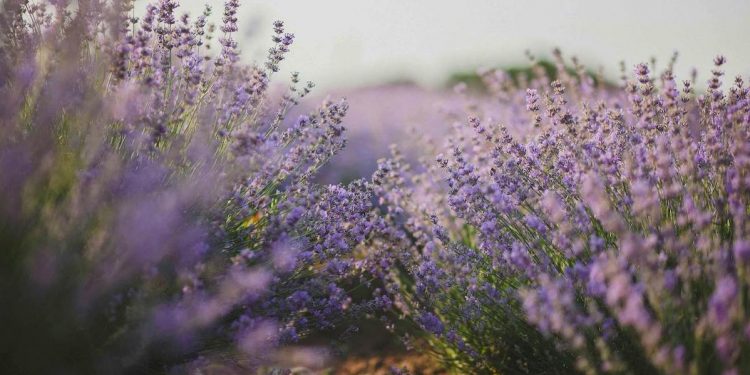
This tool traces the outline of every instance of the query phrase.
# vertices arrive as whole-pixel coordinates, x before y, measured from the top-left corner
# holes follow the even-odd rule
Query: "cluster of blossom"
[[[311,182],[316,171],[344,146],[342,119],[348,108],[346,102],[327,102],[295,120],[287,120],[289,111],[312,90],[311,82],[299,88],[299,74],[292,74],[291,85],[279,98],[270,93],[270,80],[294,39],[281,22],[274,22],[273,47],[264,66],[240,64],[236,40],[238,1],[225,2],[216,53],[210,48],[216,28],[210,23],[211,7],[196,18],[181,13],[177,0],[160,0],[147,4],[141,18],[134,17],[133,1],[41,1],[11,0],[2,2],[0,30],[0,165],[3,171],[0,181],[0,302],[3,333],[0,345],[5,369],[18,373],[165,371],[180,365],[196,370],[208,365],[246,369],[280,360],[275,348],[336,324],[356,304],[338,283],[360,270],[348,255],[357,244],[369,241],[372,232],[387,232],[383,219],[374,214],[368,189],[324,187]],[[292,357],[317,360],[318,352],[302,351],[308,355]]]
[[[386,219],[409,239],[408,246],[392,246],[377,257],[393,259],[393,266],[379,270],[396,307],[421,329],[445,362],[463,371],[523,373],[743,373],[749,371],[750,323],[747,304],[750,239],[748,219],[750,188],[750,91],[740,76],[722,91],[724,57],[717,57],[704,93],[697,94],[695,78],[678,83],[672,72],[675,58],[656,76],[653,65],[637,64],[633,77],[615,85],[589,74],[575,58],[570,70],[559,52],[555,51],[558,68],[554,78],[543,74],[515,80],[496,70],[479,73],[494,101],[490,104],[467,98],[465,115],[447,117],[457,125],[440,153],[413,170],[398,153],[381,163],[373,178],[374,191],[386,208]]]

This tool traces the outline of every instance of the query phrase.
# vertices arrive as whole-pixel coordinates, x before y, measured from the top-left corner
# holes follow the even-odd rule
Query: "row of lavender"
[[[310,182],[316,171],[344,145],[341,122],[347,108],[346,102],[327,102],[290,125],[284,122],[287,111],[311,91],[312,83],[301,85],[295,73],[287,92],[277,97],[268,94],[270,81],[294,39],[281,22],[274,23],[271,49],[264,66],[240,64],[236,39],[238,1],[226,1],[219,30],[209,23],[210,7],[196,17],[177,14],[178,2],[163,0],[148,5],[142,18],[135,18],[132,1],[10,1],[4,1],[0,13],[0,127],[1,202],[0,207],[0,319],[3,325],[0,352],[4,369],[13,373],[77,373],[158,372],[215,366],[243,370],[293,357],[296,362],[319,361],[319,354],[306,349],[278,355],[280,344],[294,342],[311,330],[332,327],[341,319],[350,299],[337,283],[342,280],[335,258],[375,229],[384,230],[383,220],[369,213],[370,202],[341,188],[318,186]]]
[[[310,90],[294,73],[289,89],[279,97],[269,93],[270,81],[293,41],[281,22],[274,23],[273,45],[264,66],[240,64],[236,39],[238,1],[226,1],[219,31],[207,22],[211,8],[195,18],[177,15],[178,2],[163,0],[148,6],[142,18],[133,17],[133,2],[4,1],[0,22],[1,148],[0,247],[0,293],[4,331],[0,353],[16,372],[156,372],[222,369],[244,371],[262,366],[318,365],[323,353],[293,345],[303,339],[332,328],[356,329],[356,319],[376,316],[405,334],[425,338],[446,365],[464,373],[739,373],[750,370],[748,303],[750,239],[746,222],[750,183],[750,98],[741,78],[723,90],[720,56],[704,93],[696,93],[695,77],[679,84],[671,72],[674,60],[658,76],[642,63],[617,86],[593,78],[574,58],[571,70],[557,53],[557,76],[551,79],[538,64],[535,77],[512,79],[499,71],[482,71],[487,94],[479,99],[465,98],[465,111],[450,110],[443,118],[454,127],[444,144],[425,143],[422,160],[411,167],[395,148],[392,159],[381,160],[372,180],[328,187],[314,183],[316,172],[342,148],[346,102],[328,103],[292,121],[286,116]]]
[[[636,65],[632,80],[625,73],[619,86],[607,85],[588,74],[574,58],[572,70],[565,67],[563,57],[556,50],[557,78],[553,80],[541,73],[532,79],[514,83],[501,72],[483,71],[482,78],[496,103],[467,102],[466,114],[455,117],[455,132],[428,162],[413,170],[398,153],[382,163],[372,182],[386,204],[390,221],[409,235],[409,247],[392,247],[379,258],[395,259],[397,264],[382,268],[383,278],[397,308],[428,333],[434,349],[447,364],[463,372],[544,373],[743,373],[749,371],[750,337],[749,302],[750,228],[747,223],[750,180],[750,91],[739,76],[726,91],[721,89],[725,57],[717,56],[705,93],[695,93],[695,77],[678,84],[672,73],[675,57],[660,74],[652,74],[647,64]]]

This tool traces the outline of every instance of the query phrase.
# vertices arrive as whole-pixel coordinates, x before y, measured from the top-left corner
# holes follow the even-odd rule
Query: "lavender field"
[[[404,81],[319,90],[300,73],[284,70],[299,39],[283,20],[260,32],[267,54],[258,62],[245,58],[241,21],[240,0],[213,2],[201,9],[189,1],[0,0],[0,374],[750,374],[750,88],[748,75],[726,75],[732,55],[704,55],[711,68],[678,75],[693,64],[676,52],[669,57],[600,68],[557,48],[542,56],[512,50],[524,63],[456,75],[437,88]],[[748,61],[733,61],[734,67],[748,68]]]

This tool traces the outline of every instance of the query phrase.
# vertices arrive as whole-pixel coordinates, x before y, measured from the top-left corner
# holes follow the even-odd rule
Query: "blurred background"
[[[674,0],[670,1],[648,0],[614,1],[582,0],[537,0],[525,1],[491,0],[454,1],[436,0],[390,0],[368,1],[334,0],[311,1],[307,0],[257,0],[242,2],[239,20],[243,56],[249,59],[263,59],[269,44],[267,40],[273,19],[284,19],[288,30],[296,34],[296,43],[283,67],[286,71],[297,70],[323,90],[342,87],[351,88],[395,81],[412,80],[429,87],[439,87],[451,73],[469,71],[481,66],[511,65],[525,62],[523,53],[526,48],[539,57],[548,56],[552,47],[560,47],[567,55],[576,54],[589,67],[603,66],[609,77],[616,77],[618,64],[624,57],[646,61],[653,57],[664,62],[676,49],[681,54],[676,74],[683,76],[693,67],[706,73],[710,69],[712,57],[720,52],[728,57],[726,71],[729,76],[750,73],[749,68],[738,63],[750,59],[750,2],[742,0]],[[183,10],[199,11],[206,2],[199,0],[182,1]],[[216,20],[220,19],[222,2],[210,0]],[[641,61],[626,61],[629,67]]]
[[[305,108],[310,108],[327,96],[333,98],[346,97],[351,105],[347,121],[350,146],[334,159],[322,179],[329,182],[369,176],[377,158],[388,154],[388,146],[394,142],[407,151],[415,145],[415,138],[408,133],[440,135],[450,124],[440,123],[437,108],[456,102],[450,87],[460,77],[468,77],[481,67],[522,68],[529,64],[523,52],[527,50],[540,59],[550,59],[552,49],[558,46],[566,57],[577,56],[590,71],[602,69],[606,78],[614,83],[620,75],[620,62],[624,60],[629,74],[636,63],[656,60],[656,70],[662,69],[674,51],[680,52],[675,70],[678,80],[689,78],[692,68],[698,71],[698,89],[705,87],[714,56],[721,53],[729,59],[724,69],[729,79],[739,74],[748,78],[750,67],[745,62],[750,61],[750,1],[734,0],[703,1],[699,0],[662,1],[654,0],[610,1],[586,0],[533,0],[529,1],[483,0],[464,1],[408,0],[353,1],[349,0],[241,1],[238,38],[243,60],[263,61],[270,46],[272,22],[277,19],[283,20],[288,31],[296,35],[295,41],[275,81],[284,82],[292,71],[299,71],[303,81],[312,81],[317,85]],[[177,12],[199,13],[207,1],[185,0]],[[223,2],[211,1],[214,23],[220,24]]]

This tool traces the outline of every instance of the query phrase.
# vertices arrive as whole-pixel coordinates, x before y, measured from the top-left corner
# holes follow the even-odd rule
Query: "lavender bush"
[[[441,360],[461,372],[504,373],[744,373],[749,371],[750,320],[747,312],[748,278],[748,171],[750,111],[747,88],[740,77],[722,91],[722,56],[717,57],[704,93],[697,95],[695,77],[678,83],[672,72],[674,58],[659,75],[652,74],[653,66],[638,64],[631,79],[625,73],[619,86],[594,79],[575,58],[572,70],[566,69],[561,55],[556,51],[558,69],[554,80],[542,72],[528,80],[512,81],[500,71],[480,72],[495,104],[467,101],[466,115],[449,118],[457,129],[440,153],[413,170],[398,153],[381,163],[373,178],[373,189],[387,208],[387,220],[407,238],[376,257],[390,260],[378,268],[396,309],[423,331]]]
[[[369,234],[368,220],[360,214],[371,202],[334,187],[327,188],[309,183],[316,171],[344,145],[341,122],[347,108],[346,102],[325,102],[309,114],[286,122],[287,112],[311,91],[312,83],[299,86],[299,75],[293,73],[290,86],[279,98],[269,94],[270,80],[295,38],[275,21],[269,56],[263,66],[239,63],[236,38],[238,1],[226,1],[218,30],[209,22],[210,6],[198,17],[177,13],[179,2],[164,0],[148,4],[141,18],[135,17],[132,1],[4,1],[0,13],[0,119],[2,128],[0,163],[2,167],[0,217],[2,333],[0,356],[6,371],[20,373],[140,372],[221,368],[245,371],[265,365],[291,366],[284,358],[318,366],[323,355],[308,348],[278,356],[276,350],[313,332],[334,326],[351,302],[338,284],[349,270],[332,259]],[[350,227],[350,215],[357,215],[359,226]]]

